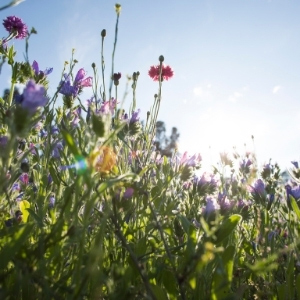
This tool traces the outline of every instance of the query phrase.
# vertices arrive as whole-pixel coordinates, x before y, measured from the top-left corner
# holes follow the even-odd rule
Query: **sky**
[[[172,79],[163,82],[161,106],[158,119],[165,122],[169,135],[172,127],[177,127],[180,134],[179,145],[179,152],[187,151],[191,155],[198,152],[203,156],[203,166],[216,165],[221,152],[231,153],[235,147],[241,155],[245,150],[255,152],[259,166],[270,161],[278,163],[282,170],[292,167],[291,162],[300,160],[300,20],[300,0],[168,0],[125,0],[117,2],[122,5],[115,58],[115,72],[122,72],[118,95],[124,95],[126,76],[136,71],[140,72],[137,88],[137,107],[141,109],[141,120],[146,119],[146,114],[153,104],[154,95],[158,90],[158,84],[150,79],[148,73],[150,66],[158,64],[158,57],[163,54],[166,64],[171,66],[175,74]],[[59,83],[65,61],[70,61],[72,50],[75,47],[75,58],[79,61],[75,71],[82,67],[92,76],[92,62],[101,69],[101,30],[106,29],[108,35],[105,39],[104,52],[107,83],[110,75],[116,16],[114,9],[116,1],[106,0],[27,0],[16,6],[0,12],[0,19],[12,15],[22,18],[29,28],[34,27],[39,34],[30,37],[29,48],[29,61],[37,60],[41,68],[54,67],[53,73],[49,75],[50,86],[49,94],[53,93]],[[10,68],[4,67],[1,74],[0,91],[9,86]],[[26,42],[17,39],[13,43],[18,52],[17,60],[22,61]],[[93,91],[89,88],[80,99],[86,100],[91,97]],[[133,98],[130,89],[125,104],[129,106]],[[1,36],[6,37],[6,29],[2,28]]]

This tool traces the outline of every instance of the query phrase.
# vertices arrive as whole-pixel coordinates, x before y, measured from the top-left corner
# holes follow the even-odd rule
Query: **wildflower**
[[[55,144],[52,150],[52,157],[56,159],[60,158],[60,153],[63,149],[63,144],[60,142],[59,142]]]
[[[100,172],[101,173],[107,173],[111,171],[116,164],[117,160],[117,157],[112,148],[105,146],[96,149],[90,154],[89,159],[89,163],[93,166],[95,167],[96,171]]]
[[[83,78],[87,75],[85,71],[82,67],[77,73],[75,79],[73,83],[73,85],[71,85],[70,77],[66,74],[63,75],[65,79],[60,82],[60,88],[59,93],[60,93],[66,96],[71,96],[76,97],[83,87],[88,87],[92,86],[92,77]]]
[[[29,80],[21,96],[21,106],[25,109],[29,111],[30,113],[34,113],[39,108],[37,107],[42,107],[46,105],[48,101],[47,97],[45,95],[45,88],[41,85],[35,83],[34,80]]]
[[[26,24],[19,18],[15,16],[10,16],[5,19],[4,18],[3,24],[5,28],[9,33],[12,37],[10,38],[14,37],[17,39],[23,39],[27,37],[28,35],[28,30]],[[7,38],[6,41],[8,40]]]
[[[296,200],[300,199],[300,186],[296,186],[292,188],[291,186],[287,184],[286,187],[285,185],[287,195],[288,201],[290,201],[289,199],[289,195],[290,195]]]
[[[259,179],[255,182],[254,186],[250,186],[250,191],[252,195],[257,195],[263,197],[266,195],[265,185],[263,181],[260,179]]]
[[[167,80],[173,77],[174,73],[170,66],[166,66],[163,64],[162,63],[161,76],[161,80]],[[148,75],[155,81],[159,81],[160,69],[160,65],[156,65],[158,66],[151,66],[148,72]]]
[[[0,149],[4,149],[6,146],[8,142],[8,137],[6,136],[0,136]]]
[[[38,76],[42,78],[45,76],[49,75],[53,70],[53,68],[48,68],[43,71],[39,70],[39,66],[37,62],[34,60],[32,64],[32,68],[34,71],[36,76]]]
[[[218,204],[216,199],[215,198],[207,197],[206,200],[206,205],[204,209],[203,208],[203,212],[205,215],[209,215],[212,214],[218,210],[220,209],[220,205]]]
[[[192,167],[198,167],[200,163],[202,160],[202,158],[200,154],[194,154],[194,155],[190,157],[187,152],[184,152],[183,156],[182,156],[180,161],[179,163],[180,165],[184,165]]]
[[[29,182],[29,177],[28,173],[24,173],[20,175],[19,180],[25,185],[27,185]]]
[[[102,102],[100,109],[95,113],[97,113],[107,115],[105,114],[109,114],[113,115],[115,110],[115,108],[118,102],[117,103],[117,99],[111,98],[110,100]]]
[[[250,167],[249,169],[250,165],[252,165],[252,161],[249,159],[245,160],[244,158],[240,164],[240,169],[242,173],[249,173],[250,169]]]
[[[49,202],[48,206],[50,209],[54,207],[55,203],[55,196],[53,195],[52,194],[49,198]]]
[[[133,196],[134,190],[134,189],[130,187],[126,189],[123,195],[124,198],[127,199],[131,198]]]
[[[299,165],[297,161],[293,161],[291,162],[294,166],[294,167],[298,169],[299,167]]]
[[[194,178],[194,186],[199,194],[200,195],[210,194],[214,193],[217,188],[217,181],[215,180],[213,175],[210,175],[205,172],[201,177],[200,179],[197,177]]]

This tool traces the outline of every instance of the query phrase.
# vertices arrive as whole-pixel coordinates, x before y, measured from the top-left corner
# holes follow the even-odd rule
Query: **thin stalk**
[[[118,28],[119,17],[119,13],[117,13],[117,17],[115,31],[115,37],[113,50],[112,55],[112,64],[111,77],[109,89],[109,99],[111,99],[111,93],[113,81],[114,67],[114,61],[116,46],[117,42]]]
[[[104,102],[105,100],[106,102],[106,94],[104,74],[105,68],[104,52],[104,38],[106,34],[106,31],[104,30],[102,30],[101,34],[102,38],[101,47],[101,66],[102,76],[103,92],[102,97]]]

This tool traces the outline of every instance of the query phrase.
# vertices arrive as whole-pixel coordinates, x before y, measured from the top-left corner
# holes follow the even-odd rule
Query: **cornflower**
[[[174,73],[170,66],[162,64],[161,75],[161,80],[167,80],[173,77]],[[148,74],[153,80],[154,81],[159,81],[160,69],[160,65],[156,65],[158,66],[151,66],[148,72]]]

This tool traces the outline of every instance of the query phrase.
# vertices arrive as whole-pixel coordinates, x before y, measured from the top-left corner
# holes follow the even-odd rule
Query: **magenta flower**
[[[163,63],[162,65],[161,80],[167,80],[173,77],[174,73],[170,66],[165,66]],[[149,72],[148,70],[148,75],[155,81],[159,81],[160,69],[160,65],[156,65],[158,66],[151,66]]]
[[[23,108],[27,110],[31,113],[33,113],[39,108],[37,107],[42,107],[46,105],[48,101],[47,97],[45,95],[46,92],[44,87],[41,85],[35,83],[34,80],[29,80],[21,96],[21,104]]]
[[[11,35],[17,39],[23,39],[27,37],[28,35],[28,30],[26,24],[19,18],[15,16],[10,16],[3,20],[3,24],[5,28],[9,33]]]
[[[19,178],[20,181],[25,185],[27,185],[29,182],[29,177],[28,173],[22,173]]]
[[[77,73],[75,78],[74,85],[74,86],[78,86],[80,88],[84,87],[88,87],[92,86],[92,77],[83,78],[86,76],[86,73],[84,69],[82,67]]]

